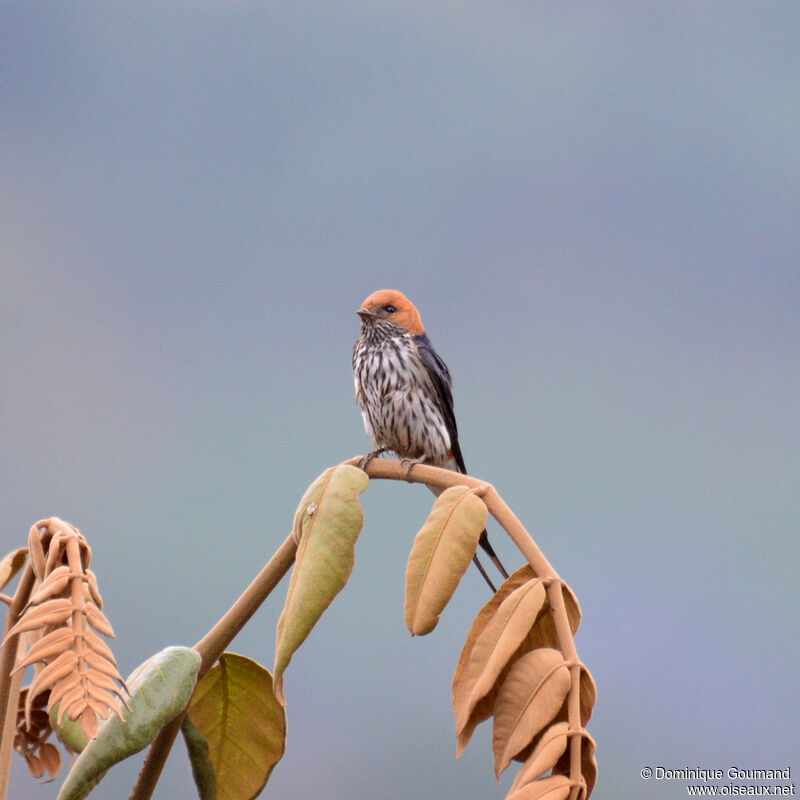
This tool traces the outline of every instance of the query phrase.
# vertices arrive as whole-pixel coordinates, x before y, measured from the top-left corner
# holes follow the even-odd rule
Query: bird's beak
[[[362,307],[356,312],[361,319],[364,323],[370,322],[378,316],[373,312],[366,308]]]

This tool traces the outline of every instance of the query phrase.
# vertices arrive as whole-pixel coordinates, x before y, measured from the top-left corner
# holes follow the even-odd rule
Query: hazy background
[[[302,491],[326,467],[369,448],[353,396],[350,360],[360,301],[378,287],[401,288],[418,304],[431,338],[452,370],[463,449],[471,472],[494,483],[582,602],[584,615],[576,646],[598,684],[599,698],[589,728],[598,743],[598,797],[684,798],[686,782],[642,781],[642,766],[797,769],[800,632],[798,623],[800,339],[800,10],[796,1],[561,4],[510,2],[187,2],[3,3],[0,25],[0,285],[3,552],[21,545],[35,520],[56,514],[78,525],[91,544],[123,675],[166,644],[194,644],[285,538]],[[475,570],[468,574],[433,635],[411,640],[401,615],[405,557],[433,498],[422,487],[375,483],[362,498],[366,516],[353,576],[286,673],[289,743],[265,798],[503,798],[514,771],[494,782],[487,724],[457,762],[449,686],[462,640],[488,592]],[[285,591],[282,585],[231,648],[272,666],[275,627]],[[163,799],[194,796],[183,747],[177,745],[156,796]],[[117,768],[95,793],[98,798],[126,797],[141,758]],[[17,760],[11,798],[54,798],[55,786],[38,787]],[[491,536],[509,566],[521,560],[495,525]]]

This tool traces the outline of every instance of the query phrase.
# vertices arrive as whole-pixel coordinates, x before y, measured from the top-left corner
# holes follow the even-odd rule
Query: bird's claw
[[[403,458],[400,462],[402,466],[406,466],[405,479],[406,481],[411,482],[410,477],[410,473],[414,466],[425,461],[425,455],[412,459]]]
[[[375,458],[379,456],[385,452],[389,449],[384,447],[373,451],[363,456],[358,463],[358,468],[365,472],[370,462]]]

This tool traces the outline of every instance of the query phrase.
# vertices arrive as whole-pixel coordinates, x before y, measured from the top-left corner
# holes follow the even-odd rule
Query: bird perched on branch
[[[452,382],[449,370],[428,339],[419,313],[411,301],[397,290],[379,290],[368,297],[357,312],[361,320],[361,338],[354,344],[353,365],[356,399],[362,409],[365,429],[372,440],[374,451],[366,457],[366,461],[386,451],[392,451],[409,464],[424,463],[466,474],[466,468],[459,443],[451,388]],[[509,576],[492,547],[484,529],[478,542],[505,578]],[[476,555],[475,564],[494,592],[494,586]],[[430,487],[438,495],[442,489]]]

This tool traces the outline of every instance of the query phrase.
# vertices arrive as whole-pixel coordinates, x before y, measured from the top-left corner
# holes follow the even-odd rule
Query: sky
[[[594,797],[684,797],[686,781],[642,780],[642,768],[795,768],[798,743],[800,399],[800,10],[795,2],[634,3],[438,2],[148,2],[132,4],[3,3],[0,31],[0,413],[3,552],[22,546],[34,521],[56,514],[77,526],[88,539],[123,675],[166,645],[196,643],[236,598],[287,534],[302,492],[325,468],[369,449],[353,394],[350,360],[361,300],[378,288],[402,289],[420,309],[428,334],[452,372],[462,448],[471,473],[495,485],[582,604],[576,650],[597,681],[598,699],[588,728],[597,743],[599,775]],[[365,517],[352,578],[295,657],[286,675],[288,745],[263,797],[503,798],[514,775],[494,781],[488,725],[457,759],[449,683],[472,618],[489,597],[477,571],[468,572],[433,634],[412,639],[403,625],[404,560],[433,499],[423,487],[374,481],[362,497]],[[271,667],[283,583],[230,648]],[[155,796],[193,797],[189,767],[178,744]],[[92,797],[126,797],[141,762],[136,756],[110,773]],[[53,785],[37,786],[19,761],[11,780],[14,800],[53,798]],[[489,536],[509,567],[523,562],[498,525]]]

